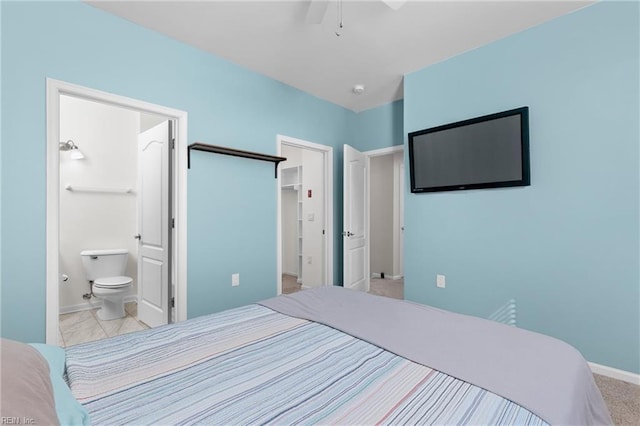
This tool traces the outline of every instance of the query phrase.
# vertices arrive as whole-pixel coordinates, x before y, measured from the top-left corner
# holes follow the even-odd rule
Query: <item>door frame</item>
[[[173,203],[172,208],[175,221],[172,255],[175,274],[175,317],[177,321],[186,320],[187,316],[187,134],[187,112],[70,83],[58,80],[46,78],[46,150],[47,154],[46,171],[46,326],[46,344],[58,345],[59,307],[59,288],[60,282],[59,259],[60,170],[59,163],[60,159],[59,142],[60,96],[65,95],[138,111],[163,115],[177,123],[173,165],[174,171],[171,188]]]
[[[278,134],[276,138],[276,143],[277,155],[281,156],[283,145],[293,146],[302,149],[307,149],[317,151],[323,153],[324,161],[324,173],[325,177],[324,181],[325,193],[324,211],[325,225],[325,277],[327,286],[334,286],[333,265],[334,238],[333,227],[333,148],[328,146]],[[282,219],[281,192],[281,172],[276,180],[277,206],[277,274],[276,278],[277,288],[277,295],[282,294],[282,228],[281,223]]]
[[[394,267],[399,267],[404,264],[403,258],[402,235],[403,220],[399,217],[404,215],[403,206],[404,208],[404,166],[394,165],[394,179],[398,180],[397,184],[401,186],[397,194],[400,198],[398,199],[394,197],[393,201],[394,205],[394,210],[393,227],[394,231],[393,246],[393,261]],[[389,147],[362,152],[366,157],[368,172],[366,176],[367,181],[366,183],[367,199],[370,200],[370,176],[371,172],[370,159],[374,157],[389,155],[401,152],[404,157],[404,145],[397,145]],[[366,219],[370,227],[370,203],[367,203],[366,210]],[[366,248],[366,255],[370,260],[370,241],[368,241]],[[391,279],[402,278],[395,276],[390,276]],[[371,229],[369,229],[369,237],[371,234]],[[404,276],[404,270],[400,276]],[[402,164],[404,165],[404,159]]]

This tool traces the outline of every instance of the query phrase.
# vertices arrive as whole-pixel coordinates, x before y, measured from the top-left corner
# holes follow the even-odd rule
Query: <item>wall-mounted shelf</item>
[[[190,168],[190,158],[191,150],[195,150],[233,156],[265,161],[274,162],[275,176],[277,179],[277,169],[279,162],[286,161],[286,157],[281,157],[247,151],[231,148],[207,144],[199,142],[196,142],[188,146],[188,168]]]

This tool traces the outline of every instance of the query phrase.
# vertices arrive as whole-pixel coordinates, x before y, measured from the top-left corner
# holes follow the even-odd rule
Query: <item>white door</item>
[[[368,203],[366,187],[367,165],[367,159],[364,154],[345,144],[344,149],[344,164],[343,209],[344,213],[343,220],[343,286],[347,288],[364,291],[369,291],[370,278],[369,273],[368,244],[368,228],[366,210]]]
[[[151,327],[168,324],[170,315],[170,249],[171,245],[170,218],[171,207],[170,190],[171,174],[170,161],[171,151],[170,147],[172,122],[166,121],[140,134],[138,140],[139,173],[138,194],[138,236],[139,241],[138,260],[138,319]]]
[[[405,171],[404,164],[404,158],[403,161],[400,165],[399,184],[399,217],[400,221],[399,240],[398,254],[399,264],[399,269],[398,273],[402,276],[404,276],[404,219],[404,176]]]
[[[324,240],[325,223],[324,216],[325,209],[324,188],[325,177],[324,152],[308,149],[302,149],[302,172],[303,176],[302,183],[302,246],[302,288],[312,288],[326,285],[324,274],[326,268],[324,256],[325,247]]]

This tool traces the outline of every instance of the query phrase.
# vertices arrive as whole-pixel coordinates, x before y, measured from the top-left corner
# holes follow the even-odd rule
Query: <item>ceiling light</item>
[[[387,6],[394,10],[398,10],[399,9],[405,4],[406,0],[382,0]]]
[[[364,92],[365,90],[365,86],[361,84],[358,84],[354,86],[352,90],[354,94],[360,94]]]

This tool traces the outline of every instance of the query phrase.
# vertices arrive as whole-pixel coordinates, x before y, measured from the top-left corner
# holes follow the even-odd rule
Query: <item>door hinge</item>
[[[175,139],[176,138],[172,139],[171,144],[171,149],[175,149]]]
[[[175,306],[175,299],[173,296],[171,299],[171,307],[174,308]]]
[[[322,235],[325,235],[325,231],[323,228],[322,233]]]
[[[175,218],[172,218],[171,227],[174,228],[175,228]]]

